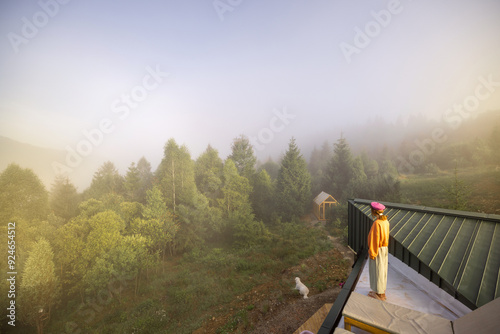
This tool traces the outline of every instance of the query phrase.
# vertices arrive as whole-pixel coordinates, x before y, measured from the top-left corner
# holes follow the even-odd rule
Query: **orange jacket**
[[[383,220],[377,219],[372,225],[368,237],[369,255],[371,259],[375,259],[378,254],[379,247],[387,247],[389,243],[389,220]]]

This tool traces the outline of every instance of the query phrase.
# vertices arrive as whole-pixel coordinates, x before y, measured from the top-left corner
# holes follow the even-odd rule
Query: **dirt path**
[[[286,269],[271,282],[256,287],[246,294],[239,296],[227,307],[230,311],[222,315],[218,314],[213,316],[200,328],[194,332],[195,334],[234,333],[246,333],[291,334],[326,303],[333,303],[341,289],[340,284],[346,280],[350,272],[354,258],[353,253],[336,237],[328,236],[334,246],[332,250],[315,255],[302,261],[299,265]],[[294,278],[301,274],[301,279],[308,287],[310,291],[308,299],[302,299],[297,290],[293,290],[295,286]],[[323,228],[324,226],[312,217],[305,217],[304,222],[313,228]]]
[[[346,246],[342,241],[340,237],[336,237],[329,235],[328,234],[328,238],[332,243],[337,250],[343,255],[345,260],[351,261],[351,266],[354,262],[354,255],[353,251]],[[310,227],[312,227],[324,229],[325,227],[325,223],[323,222],[318,221],[313,214],[310,214],[304,219]]]
[[[292,301],[275,312],[267,319],[263,319],[255,325],[255,329],[249,333],[291,334],[313,315],[318,310],[326,303],[333,303],[337,297],[341,289],[339,286],[311,296],[307,299],[297,299]]]
[[[310,288],[311,291],[308,299],[303,299],[296,296],[276,309],[266,317],[263,317],[254,323],[256,327],[249,333],[291,334],[313,315],[318,310],[326,303],[333,303],[337,297],[341,289],[339,285],[327,287],[323,292],[315,291]],[[340,238],[336,237],[328,236],[329,240],[333,243],[335,249],[325,254],[320,254],[306,260],[299,266],[308,265],[316,266],[321,268],[321,264],[327,262],[327,258],[331,256],[337,256],[343,258],[348,265],[343,271],[341,268],[330,267],[331,273],[338,271],[342,271],[348,275],[354,261],[354,255],[352,251],[341,242]],[[309,222],[310,226],[322,228],[325,226],[313,218]],[[283,275],[292,276],[297,267],[296,267],[287,270]],[[328,276],[317,277],[312,275],[310,276],[321,280],[328,279]],[[324,273],[326,271],[320,270]]]

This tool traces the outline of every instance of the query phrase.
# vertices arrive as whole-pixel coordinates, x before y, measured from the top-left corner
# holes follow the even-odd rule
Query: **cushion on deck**
[[[352,332],[342,328],[338,327],[337,327],[334,332],[333,334],[353,334]]]
[[[484,333],[494,333],[499,331],[500,325],[500,297],[492,301],[469,313],[460,318],[456,319],[453,323],[455,334]]]
[[[420,312],[386,302],[381,301],[355,292],[352,292],[343,310],[343,316],[347,317],[383,330],[392,333],[416,333],[420,334],[427,333],[431,334],[438,333],[448,333],[453,334],[452,324],[450,320],[437,316]]]

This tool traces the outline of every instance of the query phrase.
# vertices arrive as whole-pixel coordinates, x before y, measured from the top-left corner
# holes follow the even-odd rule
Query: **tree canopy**
[[[28,220],[39,219],[44,219],[47,215],[49,211],[49,194],[38,177],[31,169],[24,169],[16,164],[10,164],[0,175],[0,220],[4,222],[12,221],[15,219],[24,219]]]
[[[66,220],[66,221],[73,217],[77,215],[78,211],[78,205],[80,201],[80,197],[75,186],[70,182],[68,177],[57,176],[53,185],[50,196],[50,207],[56,216],[58,216]]]
[[[177,205],[182,204],[190,204],[193,200],[196,188],[194,176],[194,165],[189,152],[185,145],[179,146],[172,137],[169,139],[164,148],[164,156],[156,172],[156,176],[168,206],[175,214]]]
[[[342,135],[339,140],[334,145],[334,150],[333,155],[329,163],[326,175],[327,187],[327,192],[331,194],[336,198],[342,198],[347,187],[354,175],[353,157],[347,140]]]
[[[195,163],[195,180],[197,188],[204,196],[206,196],[212,206],[216,205],[217,199],[220,198],[221,194],[223,167],[223,162],[219,155],[217,150],[208,145],[207,149],[198,158]]]
[[[119,173],[116,167],[111,161],[107,161],[95,172],[90,186],[87,192],[87,198],[92,198],[99,199],[104,196],[108,194],[123,194],[123,182],[124,182],[123,178]]]
[[[257,160],[254,154],[254,150],[247,136],[242,135],[234,139],[231,147],[232,151],[231,155],[229,155],[228,159],[231,159],[234,163],[240,175],[245,177],[251,182],[253,181],[253,177],[255,173],[255,167]]]
[[[134,297],[155,285],[157,278],[170,279],[169,269],[172,262],[183,264],[187,261],[206,261],[225,268],[233,275],[246,274],[246,261],[235,260],[225,251],[242,253],[254,249],[267,249],[273,258],[288,261],[296,255],[287,258],[281,249],[297,244],[290,241],[303,233],[305,224],[299,219],[312,210],[312,198],[321,191],[329,192],[341,204],[332,210],[338,219],[346,220],[345,199],[353,197],[395,202],[401,201],[400,177],[396,168],[397,154],[408,156],[414,151],[411,137],[398,153],[386,145],[370,150],[352,151],[347,139],[342,135],[335,143],[326,142],[318,149],[314,148],[307,164],[294,138],[290,139],[287,150],[278,164],[270,158],[264,163],[258,163],[248,138],[239,135],[231,144],[231,153],[224,162],[210,144],[194,162],[186,145],[180,145],[172,138],[165,143],[161,162],[153,174],[150,163],[143,157],[130,165],[123,176],[111,161],[102,164],[94,173],[90,186],[80,194],[67,177],[56,177],[49,194],[35,173],[16,164],[9,165],[0,175],[0,216],[4,222],[16,221],[16,259],[21,278],[19,303],[23,321],[41,330],[48,321],[51,311],[59,301],[66,307],[78,308],[80,303],[92,304],[101,292],[109,290],[108,284],[117,279],[134,280]],[[434,148],[414,171],[431,173],[451,164],[460,165],[498,162],[499,127],[489,126],[486,134],[466,141],[450,141]],[[441,190],[448,195],[449,208],[466,210],[470,191],[464,180],[459,179],[455,168],[455,179]],[[168,291],[166,295],[177,303],[185,302],[185,294]],[[110,292],[122,304],[131,294],[121,295],[122,286]],[[335,229],[343,227],[336,220]],[[178,275],[191,276],[192,272]],[[5,281],[0,288],[5,291]]]
[[[293,137],[289,143],[289,147],[282,160],[278,176],[276,188],[276,196],[278,212],[285,220],[289,220],[295,217],[299,217],[303,215],[311,204],[311,177],[307,167],[307,164],[301,153]]]
[[[45,326],[49,320],[53,306],[59,301],[60,292],[60,284],[55,272],[55,268],[53,260],[53,251],[48,241],[42,238],[34,244],[33,248],[28,257],[23,273],[23,278],[19,286],[20,306],[20,316],[23,321],[37,328],[37,333],[42,333]]]

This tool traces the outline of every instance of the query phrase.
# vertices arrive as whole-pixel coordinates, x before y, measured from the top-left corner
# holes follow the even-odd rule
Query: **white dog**
[[[301,282],[299,277],[296,277],[295,280],[296,284],[295,289],[300,291],[298,292],[305,297],[302,298],[307,299],[308,297],[309,289]]]

